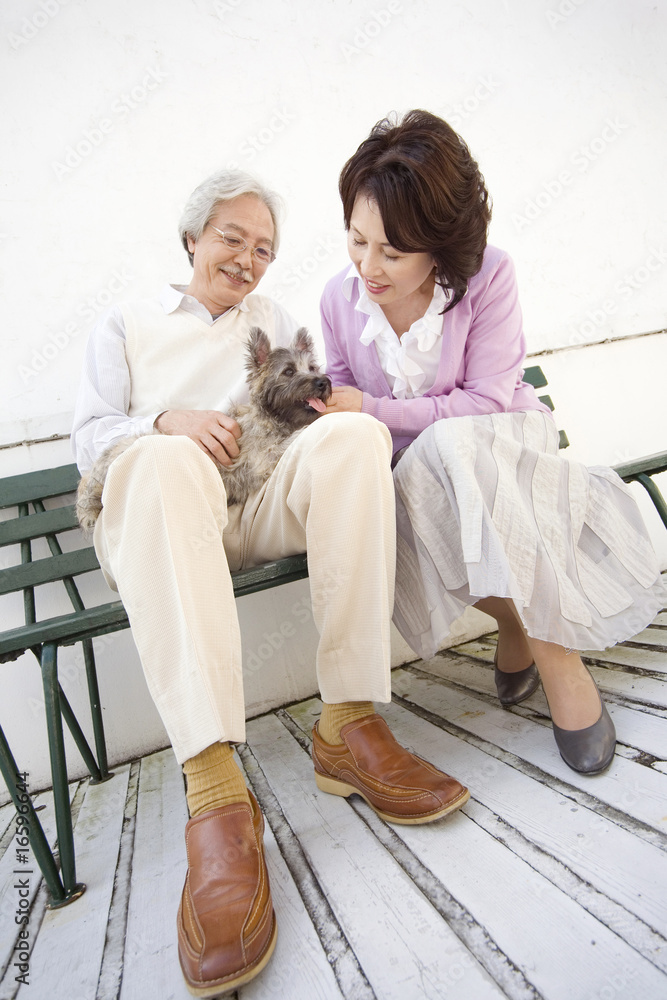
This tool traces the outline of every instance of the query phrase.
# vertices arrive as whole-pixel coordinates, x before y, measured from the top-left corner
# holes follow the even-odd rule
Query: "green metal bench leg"
[[[641,483],[649,494],[666,528],[667,526],[667,505],[660,490],[650,477],[642,472],[634,477],[637,481]]]
[[[112,776],[108,769],[106,746],[98,683],[92,639],[87,639],[82,642],[87,679],[92,722],[99,772],[99,777],[94,777],[92,783],[96,783],[105,781]]]
[[[84,890],[76,881],[72,820],[69,797],[60,698],[60,688],[57,675],[57,646],[53,643],[45,643],[42,650],[41,664],[45,701],[46,717],[53,787],[59,853],[63,885],[68,896]]]
[[[24,816],[28,827],[30,845],[48,888],[52,898],[52,907],[62,906],[78,897],[82,892],[68,894],[62,882],[51,850],[29,794],[26,801],[19,793],[20,773],[3,731],[0,726],[0,771],[19,815]]]
[[[91,775],[91,784],[99,784],[114,776],[108,771],[105,741],[100,708],[96,679],[94,657],[91,668],[93,682],[91,691],[90,679],[88,686],[95,741],[98,759],[96,760],[78,721],[59,683],[58,688],[60,709],[78,749]],[[36,647],[33,651],[41,663],[42,650]],[[85,640],[91,644],[90,654],[93,654],[91,640]],[[97,693],[97,701],[93,703],[93,697]],[[85,664],[89,678],[88,663]],[[84,660],[86,655],[84,648]]]
[[[77,747],[91,775],[92,783],[99,783],[104,780],[91,749],[71,707],[59,683],[58,684],[58,693],[60,709],[63,718],[67,724]]]

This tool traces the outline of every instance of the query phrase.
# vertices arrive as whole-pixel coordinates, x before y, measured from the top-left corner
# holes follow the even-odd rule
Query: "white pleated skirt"
[[[397,506],[397,564],[395,624],[412,649],[423,658],[434,656],[467,606],[489,596],[513,599],[529,635],[571,649],[604,649],[636,634],[650,623],[667,600],[656,557],[635,500],[622,480],[608,467],[587,467],[558,453],[558,433],[551,417],[540,410],[443,419],[428,427],[405,452],[394,469]]]

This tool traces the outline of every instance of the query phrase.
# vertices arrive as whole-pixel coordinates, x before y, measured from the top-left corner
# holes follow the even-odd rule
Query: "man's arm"
[[[130,396],[130,379],[125,350],[125,329],[122,314],[118,307],[114,307],[100,319],[90,334],[84,357],[82,372],[74,413],[71,441],[76,461],[81,473],[90,469],[100,454],[123,437],[149,433],[158,414],[132,418],[128,416]]]
[[[128,416],[131,380],[126,355],[126,337],[123,317],[119,307],[113,307],[96,325],[90,335],[84,359],[81,381],[76,402],[71,439],[75,458],[81,473],[89,470],[101,453],[123,437],[151,433],[154,429],[166,434],[180,434],[188,436],[213,459],[226,467],[240,453],[236,440],[241,434],[236,420],[216,411],[169,411],[137,417]]]

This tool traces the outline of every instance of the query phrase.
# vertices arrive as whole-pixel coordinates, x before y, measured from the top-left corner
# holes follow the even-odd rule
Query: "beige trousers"
[[[386,427],[368,415],[346,413],[325,415],[296,436],[263,489],[244,505],[227,508],[224,487],[214,464],[188,437],[142,436],[110,466],[103,494],[103,509],[95,528],[95,548],[109,586],[118,591],[126,608],[148,685],[180,763],[218,740],[244,741],[245,729],[240,633],[230,571],[307,550],[313,615],[320,637],[316,664],[321,696],[328,703],[362,700],[390,701],[390,622],[393,604],[395,561],[394,488],[390,469],[391,443]]]

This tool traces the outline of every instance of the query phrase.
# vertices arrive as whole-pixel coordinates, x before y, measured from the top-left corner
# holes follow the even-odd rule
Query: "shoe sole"
[[[498,700],[502,707],[511,707],[519,704],[531,697],[534,695],[540,686],[540,682],[531,690],[520,698],[509,701],[505,700],[506,701],[501,700],[499,696]]]
[[[562,759],[570,769],[576,773],[584,775],[595,775],[600,774],[608,769],[613,762],[615,755],[615,750],[614,752],[607,762],[596,768],[595,769],[585,770],[575,767],[559,752]]]
[[[267,966],[275,948],[277,936],[277,924],[274,913],[272,935],[266,950],[256,964],[233,980],[217,986],[211,985],[197,986],[191,983],[184,977],[185,985],[191,995],[207,1000],[222,997],[255,978]]]
[[[458,798],[449,803],[438,812],[416,817],[396,816],[382,811],[370,801],[363,791],[338,779],[333,778],[315,771],[315,780],[318,788],[324,792],[346,798],[353,793],[361,796],[380,818],[388,822],[403,825],[418,825],[432,822],[460,809],[468,800],[470,796],[469,790],[465,789]]]

